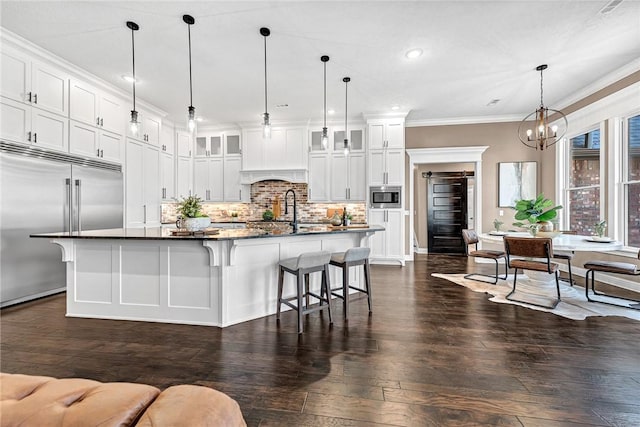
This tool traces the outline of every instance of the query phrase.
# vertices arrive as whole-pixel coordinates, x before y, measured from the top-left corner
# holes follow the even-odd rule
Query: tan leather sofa
[[[246,425],[237,402],[225,394],[209,388],[195,385],[181,385],[170,387],[163,391],[149,385],[130,383],[106,383],[80,378],[58,379],[50,377],[0,373],[0,426],[36,426],[40,427],[49,426],[138,426],[145,427],[184,426],[219,426],[242,427]]]

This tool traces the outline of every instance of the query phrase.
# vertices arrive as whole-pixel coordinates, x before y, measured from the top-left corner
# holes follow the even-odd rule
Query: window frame
[[[630,135],[628,127],[628,123],[629,119],[640,115],[640,108],[638,108],[617,119],[615,125],[617,131],[616,133],[620,142],[618,151],[619,165],[617,169],[619,172],[615,178],[616,185],[617,189],[616,193],[617,201],[617,216],[619,227],[619,234],[615,236],[618,237],[628,249],[638,250],[639,248],[629,245],[628,236],[629,230],[628,217],[628,206],[627,199],[625,195],[627,186],[631,184],[640,184],[640,179],[629,180],[629,139]]]

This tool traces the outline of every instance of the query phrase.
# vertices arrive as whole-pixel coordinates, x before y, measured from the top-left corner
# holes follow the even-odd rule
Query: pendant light
[[[136,85],[135,64],[135,53],[134,32],[139,30],[139,26],[135,22],[127,21],[126,26],[131,30],[132,50],[132,73],[133,81],[132,79],[133,95],[133,109],[131,110],[130,121],[130,128],[133,135],[137,135],[139,125],[138,118],[138,113],[135,106],[136,97],[135,92]]]
[[[344,141],[344,154],[346,157],[349,153],[349,142],[348,137],[347,120],[348,114],[347,116],[348,94],[348,83],[350,82],[350,78],[348,77],[344,77],[342,82],[345,82],[345,118]]]
[[[262,126],[264,139],[271,139],[271,126],[269,118],[267,98],[267,48],[266,39],[270,34],[269,28],[263,27],[259,30],[264,39],[264,76],[265,98],[265,111],[263,115],[263,121]]]
[[[540,71],[540,106],[533,112],[524,118],[520,124],[518,130],[518,136],[521,142],[528,147],[543,150],[553,145],[564,136],[568,127],[568,121],[565,115],[560,111],[545,107],[543,101],[543,72],[549,65],[543,64],[536,67],[536,71]],[[549,126],[549,110],[554,115],[558,116],[557,120],[561,123],[563,128],[559,133],[558,125]],[[530,120],[535,120],[535,125],[534,129],[528,128]],[[526,131],[523,130],[527,127]]]
[[[327,110],[326,103],[326,63],[330,60],[329,56],[324,55],[320,57],[323,63],[324,69],[324,80],[323,78],[324,88],[323,92],[324,96],[324,125],[322,129],[322,136],[321,141],[323,149],[327,150],[328,142],[328,131],[326,121]]]
[[[185,14],[183,16],[183,20],[188,26],[188,35],[189,57],[189,74],[190,96],[190,104],[188,108],[188,114],[187,125],[190,132],[194,132],[196,124],[195,117],[195,109],[192,104],[193,104],[192,97],[192,71],[191,48],[191,42],[190,27],[196,22],[192,16]]]

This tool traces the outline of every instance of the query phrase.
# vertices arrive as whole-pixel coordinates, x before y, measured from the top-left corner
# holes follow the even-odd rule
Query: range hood
[[[240,171],[240,184],[252,184],[256,182],[268,180],[278,180],[287,181],[293,183],[308,183],[308,169],[277,169],[272,170],[268,169],[258,169],[256,170],[244,170]]]

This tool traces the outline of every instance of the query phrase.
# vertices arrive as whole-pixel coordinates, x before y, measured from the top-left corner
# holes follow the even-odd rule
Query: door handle
[[[79,179],[75,180],[76,194],[76,203],[77,223],[77,230],[75,230],[79,232],[82,231],[81,226],[81,181],[82,180]]]
[[[71,179],[66,177],[65,182],[67,194],[66,206],[67,210],[67,217],[65,218],[65,222],[64,226],[70,234],[72,230],[72,198]]]
[[[100,117],[97,117],[96,120],[96,125],[100,125]]]
[[[100,125],[102,128],[103,124],[103,118],[100,118]]]
[[[34,99],[34,103],[37,104],[38,102],[38,98],[37,93],[34,93],[33,97]]]
[[[31,142],[32,136],[32,132],[30,131],[28,132],[27,133],[27,141],[30,142]]]
[[[32,102],[32,92],[28,92],[28,102],[32,103],[30,102]]]
[[[242,200],[242,191],[243,190],[239,189],[239,199]]]
[[[144,205],[143,206],[143,223],[146,224],[147,220],[146,222],[147,212],[147,208],[146,204]]]
[[[36,143],[37,143],[37,134],[35,131],[33,134],[33,142]]]
[[[96,152],[97,157],[100,157],[100,149],[97,149],[97,154]]]

